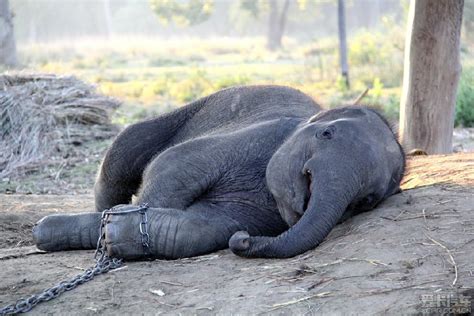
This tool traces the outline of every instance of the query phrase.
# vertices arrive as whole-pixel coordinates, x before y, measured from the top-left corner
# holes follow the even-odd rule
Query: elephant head
[[[233,252],[244,257],[270,257],[281,258],[294,256],[314,248],[320,244],[338,222],[346,210],[353,209],[362,211],[371,209],[385,198],[397,192],[404,172],[405,162],[404,153],[388,123],[382,116],[373,110],[361,107],[346,107],[319,113],[303,124],[290,136],[271,158],[266,170],[267,185],[274,197],[281,215],[290,228],[277,237],[254,236],[250,237],[247,232],[236,232],[230,240],[229,245]]]

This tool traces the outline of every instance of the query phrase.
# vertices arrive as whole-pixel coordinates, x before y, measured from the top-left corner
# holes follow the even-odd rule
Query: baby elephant
[[[361,107],[345,107],[324,111],[308,96],[295,89],[278,86],[245,86],[223,90],[184,106],[170,113],[129,126],[119,135],[106,153],[95,186],[95,203],[97,212],[114,207],[121,215],[110,215],[104,228],[107,250],[110,256],[128,259],[152,258],[171,259],[201,255],[229,247],[237,255],[247,257],[287,258],[300,254],[318,246],[341,219],[373,208],[384,199],[398,191],[405,164],[404,153],[395,136],[384,118],[372,109]],[[33,235],[38,248],[49,251],[95,248],[99,235],[101,212],[71,215],[54,215],[43,218],[34,228]],[[133,197],[133,205],[147,203],[149,207],[145,213],[130,212]],[[144,247],[142,239],[144,229],[149,234],[148,244]]]

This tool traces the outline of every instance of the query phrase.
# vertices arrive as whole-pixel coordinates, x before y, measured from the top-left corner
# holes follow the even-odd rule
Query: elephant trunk
[[[321,243],[338,222],[350,203],[354,200],[358,193],[360,186],[360,181],[353,170],[348,174],[349,166],[341,166],[344,170],[335,171],[330,168],[320,168],[318,174],[313,174],[313,181],[311,185],[311,196],[306,209],[299,221],[285,232],[275,237],[256,236],[250,237],[247,232],[238,232],[232,236],[229,242],[229,246],[234,253],[240,256],[249,257],[286,258],[295,256],[314,248]],[[352,175],[349,179],[337,180],[341,174]]]

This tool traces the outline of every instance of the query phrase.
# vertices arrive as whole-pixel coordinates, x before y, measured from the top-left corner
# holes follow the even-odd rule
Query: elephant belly
[[[210,218],[218,214],[223,215],[231,221],[235,221],[244,226],[251,234],[271,236],[277,235],[289,228],[279,214],[276,204],[272,197],[262,196],[249,196],[249,192],[242,192],[225,194],[218,196],[213,196],[207,195],[202,197],[188,207],[185,211],[204,213]]]

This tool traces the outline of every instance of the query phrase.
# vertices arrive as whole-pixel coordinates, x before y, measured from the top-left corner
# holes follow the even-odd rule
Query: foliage
[[[252,17],[256,18],[260,17],[263,13],[268,11],[270,7],[269,2],[268,0],[240,0],[238,1],[239,7],[243,12],[247,12],[250,13]],[[304,1],[298,0],[297,5],[298,3],[298,9],[303,10],[307,9],[306,8],[307,1]],[[319,0],[312,0],[312,2],[316,2]]]
[[[472,34],[474,33],[474,2],[472,1],[465,1],[464,5],[463,20],[463,25],[465,29],[465,33],[468,38],[472,41],[474,38]]]
[[[262,1],[248,0],[240,0],[239,3],[239,5],[240,9],[241,9],[248,12],[255,18],[257,18],[260,14],[261,9],[259,3]]]
[[[213,11],[214,5],[214,0],[188,0],[184,1],[170,0],[150,0],[150,4],[152,9],[162,23],[166,24],[172,21],[177,25],[186,26],[199,24],[209,19]]]
[[[457,96],[456,105],[455,124],[456,126],[460,125],[464,127],[474,127],[474,67],[470,67],[463,70],[460,80]]]
[[[251,83],[251,79],[248,76],[240,74],[236,74],[238,75],[232,76],[224,77],[216,81],[214,88],[218,90],[234,86],[238,86],[247,84]]]
[[[373,82],[371,92],[374,97],[379,98],[383,95],[383,90],[384,86],[382,82],[381,83],[380,78],[376,77]]]
[[[390,87],[396,87],[401,85],[403,74],[404,36],[404,29],[400,27],[388,27],[393,23],[393,18],[389,17],[384,17],[383,21],[386,26],[387,31],[383,30],[376,32],[363,31],[359,32],[349,40],[349,61],[351,77],[367,86],[371,84],[375,78],[379,78],[384,85]]]
[[[343,93],[348,91],[348,89],[347,82],[345,78],[341,76],[338,76],[335,84],[338,91]]]
[[[400,105],[400,94],[401,92],[399,88],[389,90],[385,89],[384,85],[381,81],[377,76],[373,81],[372,85],[366,98],[362,102],[362,103],[375,108],[381,111],[385,116],[385,117],[391,121],[395,121],[399,119]]]
[[[213,91],[212,84],[207,77],[206,72],[201,69],[197,69],[193,71],[190,77],[183,80],[176,84],[171,87],[169,92],[170,96],[179,101],[180,102],[185,102],[185,103],[193,101]]]
[[[350,104],[366,87],[371,89],[361,103],[376,107],[391,119],[398,119],[401,80],[403,71],[403,39],[402,29],[393,27],[387,34],[398,39],[392,43],[382,36],[383,32],[362,31],[349,38],[349,45],[353,44],[349,60],[351,67],[351,91],[347,89],[338,78],[337,38],[321,38],[305,44],[291,38],[287,38],[285,49],[277,52],[269,52],[265,47],[265,38],[243,38],[237,41],[231,38],[203,39],[199,38],[151,40],[147,38],[112,39],[106,43],[87,40],[75,42],[72,48],[70,42],[59,42],[33,46],[21,45],[19,53],[24,57],[29,68],[43,72],[74,73],[82,79],[96,84],[101,92],[124,100],[126,110],[120,111],[113,121],[123,124],[129,124],[143,117],[164,112],[213,92],[233,85],[256,84],[277,84],[295,87],[312,96],[325,107]],[[460,94],[458,103],[463,101],[462,93],[469,90],[466,67],[460,83]],[[467,50],[464,54],[463,66],[472,58]],[[372,48],[364,47],[363,43],[372,43]],[[49,56],[53,56],[55,62],[49,61]],[[391,17],[385,20],[390,25]],[[458,104],[458,108],[467,108]],[[458,113],[467,113],[465,109]]]
[[[361,92],[368,88],[370,88],[368,92],[359,103],[360,104],[374,108],[380,111],[390,121],[396,122],[399,117],[399,109],[401,89],[399,88],[392,88],[386,89],[378,76],[373,80],[372,84],[367,87],[363,86],[353,90],[348,90],[345,88],[338,87],[336,91],[333,92],[329,98],[329,107],[334,108],[346,105],[352,105]]]
[[[349,48],[350,62],[351,66],[357,66],[367,64],[372,64],[376,63],[378,58],[380,58],[380,47],[383,42],[377,38],[377,34],[370,32],[362,32],[351,39]]]

